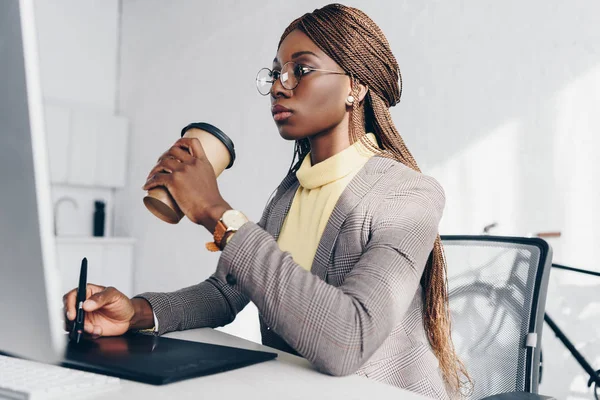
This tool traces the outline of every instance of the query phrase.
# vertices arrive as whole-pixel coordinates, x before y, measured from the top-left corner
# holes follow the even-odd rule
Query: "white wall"
[[[119,0],[35,0],[36,22],[38,26],[42,86],[44,98],[100,108],[114,113],[117,82],[117,64]]]
[[[594,16],[600,14],[600,3],[590,0],[571,3],[558,1],[502,2],[478,1],[439,2],[377,1],[348,1],[366,11],[383,29],[401,66],[405,85],[402,103],[391,112],[400,131],[424,170],[438,178],[446,189],[448,200],[441,233],[479,233],[484,225],[494,221],[500,224],[494,233],[524,235],[535,231],[560,230],[564,237],[552,240],[557,261],[600,271],[594,256],[600,234],[593,227],[600,225],[598,183],[600,164],[592,153],[598,146],[600,75],[599,30]],[[324,1],[284,2],[269,1],[177,2],[123,0],[122,8],[121,67],[118,111],[131,119],[132,133],[128,186],[117,198],[116,233],[138,238],[136,291],[177,289],[200,281],[214,271],[218,257],[203,250],[210,233],[186,221],[173,227],[161,222],[143,208],[141,185],[157,157],[178,137],[179,129],[190,121],[202,120],[216,124],[234,139],[239,156],[235,166],[218,178],[225,200],[257,221],[267,198],[288,169],[293,145],[281,140],[269,115],[269,100],[258,95],[254,86],[255,72],[272,61],[281,32],[293,18],[322,5]],[[600,280],[553,271],[547,309],[596,368],[600,368],[600,306],[597,296]],[[545,328],[544,347],[545,370],[541,391],[563,399],[591,399],[581,369]],[[254,310],[245,310],[228,331],[258,341]]]
[[[119,0],[35,0],[35,11],[38,39],[41,81],[47,121],[53,119],[48,106],[59,107],[64,110],[75,110],[110,115],[114,114],[117,94],[117,79],[119,24]],[[102,200],[107,203],[105,234],[112,234],[112,224],[114,191],[109,187],[93,187],[93,182],[86,182],[85,177],[88,171],[77,171],[83,178],[76,184],[52,184],[52,198],[55,205],[62,198],[71,198],[78,206],[60,203],[57,208],[56,230],[58,235],[73,236],[92,236],[94,200]],[[55,132],[47,122],[47,134],[53,140],[49,149],[51,170],[62,162],[56,158],[73,158],[69,142],[56,143],[59,136],[70,137],[68,132]],[[91,160],[89,167],[94,168],[96,146],[88,142],[76,157]],[[82,131],[71,134],[71,139],[82,138]],[[67,175],[66,167],[71,164],[65,161],[63,175]],[[111,157],[111,151],[106,151],[103,157]],[[70,128],[67,121],[64,131]],[[57,175],[53,170],[52,178]],[[91,125],[88,130],[94,131]]]
[[[485,224],[498,222],[495,234],[522,235],[546,231],[562,231],[562,238],[548,240],[554,248],[554,261],[600,272],[596,254],[599,240],[600,162],[594,154],[600,146],[600,54],[596,45],[600,40],[600,31],[594,17],[600,10],[598,2],[512,2],[494,3],[472,1],[462,10],[439,5],[427,12],[436,28],[422,26],[417,35],[424,52],[409,59],[404,70],[420,87],[408,88],[400,116],[411,147],[428,172],[437,177],[446,189],[448,201],[441,227],[442,233],[479,233]],[[594,367],[600,369],[600,302],[597,295],[600,288],[600,279],[554,269],[551,275],[546,310]],[[562,399],[591,399],[586,374],[546,325],[543,338],[544,374],[540,390]]]

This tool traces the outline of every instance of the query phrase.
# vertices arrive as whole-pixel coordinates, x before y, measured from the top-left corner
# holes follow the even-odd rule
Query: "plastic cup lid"
[[[230,161],[226,169],[228,169],[233,166],[236,157],[235,153],[234,144],[232,140],[223,132],[218,128],[208,123],[202,122],[195,122],[197,123],[192,123],[183,128],[181,132],[181,136],[183,137],[186,131],[192,128],[196,128],[208,132],[212,134],[217,138],[225,145],[228,150],[230,154]]]

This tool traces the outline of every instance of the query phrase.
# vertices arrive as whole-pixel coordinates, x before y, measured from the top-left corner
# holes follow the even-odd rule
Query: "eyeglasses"
[[[272,86],[279,78],[283,87],[288,90],[292,90],[297,87],[302,77],[314,71],[331,73],[341,75],[348,75],[347,73],[343,72],[328,70],[314,68],[291,61],[284,64],[281,70],[272,70],[268,68],[263,68],[257,73],[256,80],[256,85],[258,90],[261,95],[266,96],[271,92]]]

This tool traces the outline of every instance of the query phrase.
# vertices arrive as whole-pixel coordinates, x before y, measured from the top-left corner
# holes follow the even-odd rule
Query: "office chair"
[[[452,334],[457,353],[465,365],[474,383],[473,391],[469,394],[468,399],[551,399],[537,394],[540,368],[540,346],[549,274],[552,260],[552,250],[545,240],[537,238],[486,236],[442,236],[447,264]]]

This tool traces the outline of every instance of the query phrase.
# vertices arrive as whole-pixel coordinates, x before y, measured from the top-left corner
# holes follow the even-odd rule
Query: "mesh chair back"
[[[442,236],[448,270],[449,298],[452,321],[452,334],[457,353],[461,358],[474,382],[474,389],[470,399],[478,399],[500,393],[518,391],[537,393],[541,336],[549,272],[551,265],[551,249],[544,240],[536,238],[520,238],[485,236]]]

